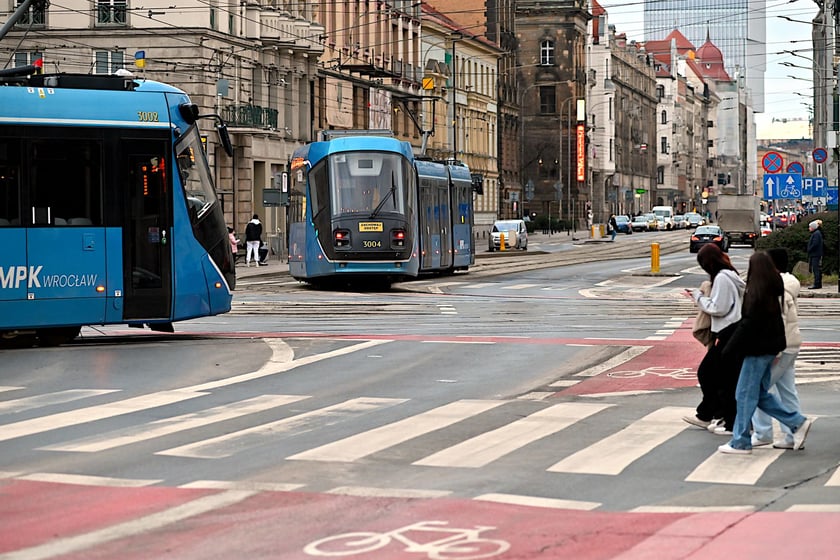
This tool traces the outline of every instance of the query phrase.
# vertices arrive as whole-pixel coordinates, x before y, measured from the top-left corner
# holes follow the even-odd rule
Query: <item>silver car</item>
[[[527,250],[528,238],[526,226],[524,220],[499,220],[494,223],[491,229],[488,246],[488,250],[492,252],[500,249],[502,235],[504,235],[505,245],[505,249],[516,249]]]

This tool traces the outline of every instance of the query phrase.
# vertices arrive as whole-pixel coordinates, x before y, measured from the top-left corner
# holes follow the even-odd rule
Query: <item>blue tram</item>
[[[196,120],[203,117],[184,92],[162,83],[137,79],[129,75],[41,75],[28,68],[0,71],[0,247],[0,344],[58,344],[76,337],[83,325],[125,324],[170,332],[174,321],[229,312],[235,275],[223,214],[213,184]],[[221,144],[228,150],[231,144],[223,123],[215,116]]]
[[[304,146],[294,152],[291,163],[288,227],[290,273],[294,278],[316,284],[340,280],[371,280],[391,282],[425,273],[451,273],[457,270],[467,270],[476,258],[472,241],[473,216],[471,175],[465,166],[415,158],[410,144],[383,133],[364,131],[348,131]]]

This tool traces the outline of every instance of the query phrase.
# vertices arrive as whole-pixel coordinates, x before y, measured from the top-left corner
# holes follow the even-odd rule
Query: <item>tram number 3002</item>
[[[159,122],[159,116],[158,112],[138,111],[137,113],[139,122]]]
[[[363,242],[363,247],[368,248],[380,248],[383,246],[382,245],[381,241],[377,240],[366,240],[364,241]]]

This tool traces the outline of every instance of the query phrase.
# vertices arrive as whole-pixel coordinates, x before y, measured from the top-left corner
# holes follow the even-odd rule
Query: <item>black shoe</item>
[[[810,286],[807,288],[811,290],[816,289],[822,289],[822,286]]]

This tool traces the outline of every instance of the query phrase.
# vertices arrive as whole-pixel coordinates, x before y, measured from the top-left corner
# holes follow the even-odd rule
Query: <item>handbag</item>
[[[692,329],[692,334],[696,340],[697,340],[707,347],[713,343],[713,335],[711,329],[711,316],[707,313],[701,310],[696,315]]]
[[[711,316],[700,308],[695,318],[692,330],[692,336],[697,340],[707,347],[711,345],[714,340],[714,336],[711,330]],[[708,281],[704,281],[700,286],[700,290],[704,295],[708,295],[711,290],[711,285]]]

